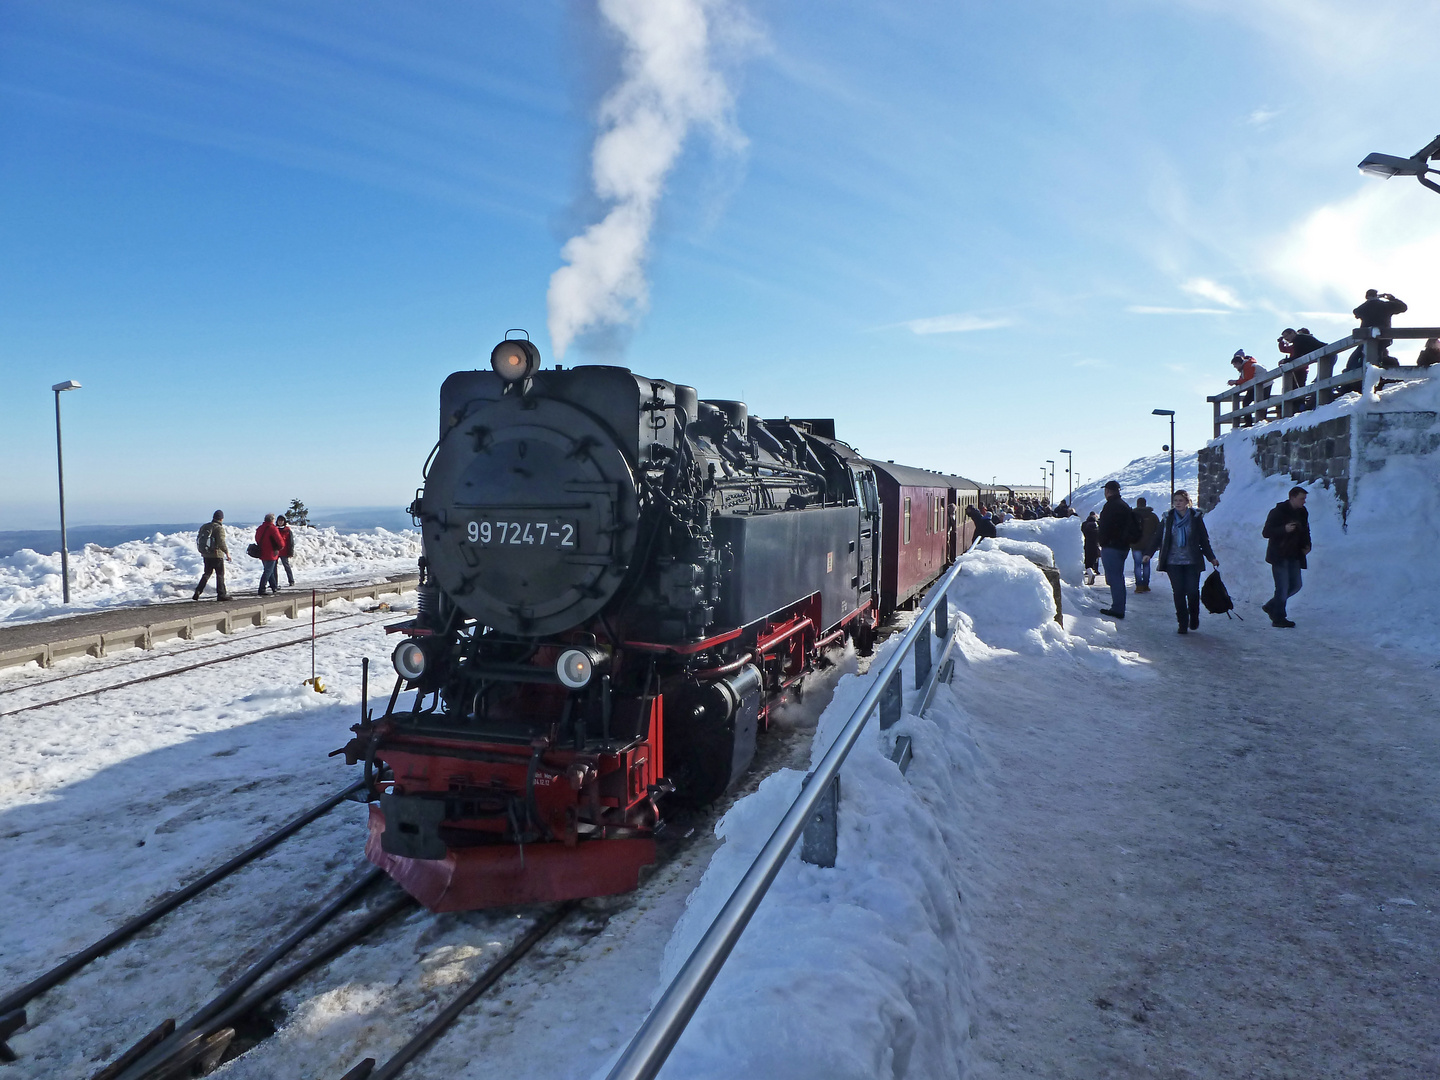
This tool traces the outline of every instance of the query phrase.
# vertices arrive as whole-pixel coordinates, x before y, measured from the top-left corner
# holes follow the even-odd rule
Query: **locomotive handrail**
[[[606,1080],[651,1080],[659,1071],[763,899],[787,857],[811,820],[890,682],[919,639],[929,640],[929,622],[961,570],[958,559],[941,579],[912,625],[904,634],[897,649],[875,675],[872,684],[814,771],[807,776],[801,791],[734,891],[609,1073]]]

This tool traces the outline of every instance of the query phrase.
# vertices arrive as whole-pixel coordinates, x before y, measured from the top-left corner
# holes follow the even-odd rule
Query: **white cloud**
[[[1251,112],[1246,121],[1251,125],[1258,128],[1262,128],[1267,125],[1270,121],[1280,116],[1283,110],[1276,110],[1260,108]]]
[[[1186,308],[1140,305],[1132,305],[1125,309],[1128,313],[1154,315],[1227,315],[1235,313],[1232,308]]]
[[[903,324],[915,334],[920,335],[972,332],[1002,328],[1012,325],[1013,320],[1006,318],[989,318],[966,314],[952,314],[911,320]]]
[[[1209,279],[1196,277],[1181,283],[1181,290],[1202,300],[1207,300],[1233,310],[1243,310],[1246,306],[1232,290]]]
[[[1319,320],[1328,310],[1338,315],[1360,302],[1367,287],[1394,293],[1417,308],[1425,307],[1431,315],[1407,314],[1397,324],[1426,325],[1440,313],[1440,204],[1440,198],[1407,178],[1366,180],[1351,197],[1317,208],[1268,247],[1269,259],[1263,270],[1308,309],[1299,316]]]

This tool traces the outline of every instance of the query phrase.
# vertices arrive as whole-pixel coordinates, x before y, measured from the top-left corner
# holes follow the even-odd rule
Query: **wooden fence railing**
[[[1224,424],[1229,423],[1230,427],[1251,426],[1258,420],[1279,419],[1325,404],[1350,389],[1359,389],[1364,378],[1365,363],[1380,368],[1380,338],[1422,340],[1440,336],[1440,328],[1393,328],[1388,331],[1367,327],[1358,328],[1347,337],[1304,355],[1284,362],[1263,374],[1205,399],[1213,405],[1214,437],[1219,438]],[[1400,365],[1381,369],[1387,381],[1425,378],[1440,368]],[[1338,355],[1357,347],[1364,348],[1364,365],[1335,373]],[[1314,364],[1315,379],[1304,385],[1299,383],[1301,369]],[[1274,383],[1281,383],[1276,395]]]

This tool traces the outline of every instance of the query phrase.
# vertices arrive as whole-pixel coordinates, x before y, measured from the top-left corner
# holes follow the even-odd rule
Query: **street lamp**
[[[1440,170],[1430,169],[1426,163],[1432,159],[1440,159],[1440,136],[1410,157],[1405,158],[1379,153],[1370,153],[1357,167],[1365,174],[1386,179],[1399,175],[1414,176],[1421,184],[1434,191],[1440,192],[1440,184],[1426,178],[1427,173],[1435,172],[1440,175]]]
[[[1067,505],[1073,506],[1073,490],[1074,486],[1073,465],[1073,456],[1072,451],[1065,449],[1058,451],[1067,455],[1067,478],[1069,490],[1067,501]]]
[[[1175,410],[1153,409],[1151,415],[1168,416],[1170,420],[1170,443],[1163,449],[1168,449],[1171,457],[1170,482],[1172,504],[1175,492],[1175,453],[1174,424]]]
[[[1049,482],[1047,496],[1047,501],[1053,502],[1054,486],[1054,477],[1055,461],[1046,458],[1046,463],[1049,467]]]
[[[51,386],[55,396],[55,408],[57,435],[57,462],[59,482],[59,493],[63,603],[68,604],[70,600],[68,573],[68,550],[66,526],[63,472],[63,447],[61,435],[61,420],[60,393],[81,388],[81,384],[74,380],[68,380]]]

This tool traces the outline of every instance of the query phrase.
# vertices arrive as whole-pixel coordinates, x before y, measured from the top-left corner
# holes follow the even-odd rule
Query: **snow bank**
[[[1305,485],[1313,545],[1301,593],[1289,602],[1288,613],[1296,622],[1319,618],[1331,621],[1338,634],[1362,634],[1380,647],[1404,647],[1433,652],[1440,649],[1440,621],[1436,617],[1440,583],[1440,563],[1435,554],[1440,534],[1440,451],[1424,455],[1391,456],[1380,470],[1352,479],[1347,519],[1334,492],[1317,483]],[[1253,437],[1282,428],[1275,423],[1224,438],[1229,484],[1206,520],[1226,584],[1235,602],[1264,603],[1273,593],[1273,578],[1264,558],[1267,542],[1260,535],[1266,515],[1296,485],[1287,475],[1264,477],[1253,456]],[[1353,396],[1318,411],[1282,422],[1286,428],[1307,426],[1335,415],[1390,409],[1440,412],[1440,380]],[[1428,434],[1440,433],[1439,422]]]
[[[997,524],[997,532],[1001,538],[1044,546],[1052,555],[1052,565],[1058,569],[1063,581],[1076,585],[1081,584],[1083,579],[1083,540],[1080,530],[1081,518],[1048,518],[1029,521],[1015,520]]]
[[[810,867],[792,853],[660,1075],[685,1080],[831,1078],[961,1077],[964,1073],[974,1007],[975,960],[970,943],[964,897],[973,890],[964,868],[976,865],[967,809],[979,791],[983,762],[970,734],[970,718],[961,703],[975,678],[970,666],[1019,652],[1049,654],[1068,664],[1105,653],[1110,671],[1139,666],[1114,650],[1098,649],[1057,625],[1050,584],[1031,559],[1003,550],[1004,542],[970,551],[950,597],[958,628],[956,677],[941,688],[924,718],[909,713],[887,733],[872,720],[842,768],[837,866]],[[786,769],[767,778],[755,793],[737,802],[715,828],[722,841],[668,944],[655,999],[676,974],[799,791],[802,774]],[[844,675],[820,718],[812,750],[812,765],[819,761],[851,715],[874,675]],[[896,737],[910,735],[915,757],[906,775],[889,759]],[[878,649],[870,672],[876,672],[899,644],[898,635]],[[906,660],[906,711],[917,706]]]
[[[200,577],[204,564],[195,546],[194,533],[160,534],[108,548],[92,544],[69,554],[71,604],[63,606],[60,553],[42,555],[26,548],[0,560],[0,623],[26,621],[116,606],[155,603],[189,597]],[[393,532],[383,529],[347,533],[326,529],[295,529],[296,554],[292,561],[298,587],[355,575],[382,575],[413,570],[422,548],[418,532]],[[256,588],[261,564],[244,554],[253,537],[253,528],[225,527],[233,563],[227,564],[227,582],[234,591]]]
[[[1135,459],[1118,471],[1105,474],[1098,479],[1075,490],[1072,504],[1083,519],[1091,510],[1098,511],[1104,503],[1104,484],[1113,478],[1120,483],[1122,497],[1133,506],[1136,497],[1145,497],[1149,506],[1160,512],[1170,506],[1170,454],[1163,453]],[[1187,489],[1194,502],[1198,493],[1198,454],[1193,452],[1177,453],[1175,459],[1175,489]]]

